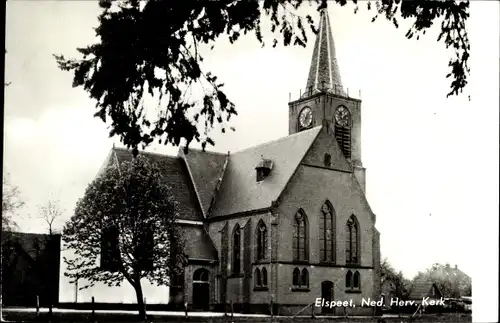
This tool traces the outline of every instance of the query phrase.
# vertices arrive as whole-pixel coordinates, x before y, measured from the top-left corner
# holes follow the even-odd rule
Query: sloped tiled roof
[[[429,281],[425,280],[416,280],[412,285],[411,292],[409,296],[410,299],[415,300],[422,300],[422,298],[426,297],[437,298],[441,297],[441,294],[437,285]],[[432,295],[432,291],[433,287],[437,292],[436,295]]]
[[[162,172],[166,184],[170,185],[172,194],[175,194],[176,201],[178,202],[180,219],[187,220],[202,220],[201,212],[194,189],[189,176],[185,162],[182,158],[152,153],[140,152],[140,154],[146,157],[158,166]],[[131,151],[121,148],[113,148],[116,160],[120,163],[132,160],[133,156]]]
[[[184,240],[184,251],[187,255],[189,259],[204,260],[218,260],[217,252],[209,236],[204,229],[203,226],[185,225],[179,228],[180,233]]]
[[[215,217],[250,211],[270,207],[273,201],[276,201],[321,130],[322,125],[308,130],[304,131],[273,141],[237,152],[231,154],[223,178],[214,206],[211,216]],[[257,183],[255,168],[263,158],[272,160],[274,164],[272,171],[263,181]]]
[[[179,151],[179,156],[183,158],[185,161],[202,209],[204,214],[207,214],[218,182],[224,171],[224,165],[229,155],[213,152],[203,151],[190,148],[186,155],[181,148]]]
[[[38,252],[43,251],[47,246],[49,240],[56,240],[60,239],[60,234],[53,234],[53,235],[33,233],[19,232],[4,231],[2,239],[4,243],[13,243],[22,249],[25,253],[31,257],[35,257]]]

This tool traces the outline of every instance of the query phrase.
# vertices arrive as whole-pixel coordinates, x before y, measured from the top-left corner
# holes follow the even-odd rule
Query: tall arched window
[[[351,264],[359,264],[359,226],[356,218],[353,214],[347,222],[346,227],[346,263]]]
[[[295,261],[303,261],[307,260],[307,219],[305,213],[300,209],[296,214],[295,218],[293,240],[293,252]]]
[[[239,225],[237,224],[234,230],[233,235],[233,248],[232,271],[235,275],[240,273],[241,265],[241,231]]]
[[[266,226],[262,220],[260,220],[257,226],[256,238],[257,242],[257,248],[256,252],[257,256],[257,260],[262,260],[266,259],[267,239],[267,230]]]
[[[325,262],[334,262],[335,260],[335,217],[333,208],[328,200],[323,205],[321,211],[319,222],[320,230],[320,261]]]

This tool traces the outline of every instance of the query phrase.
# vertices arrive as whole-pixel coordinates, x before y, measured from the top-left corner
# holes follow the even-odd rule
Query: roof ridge
[[[306,133],[312,132],[314,130],[318,130],[324,126],[322,125],[318,125],[318,126],[302,131],[285,136],[263,143],[253,146],[242,149],[235,152],[232,154],[235,154],[247,151],[247,150],[254,149],[266,146],[284,139],[286,139],[302,135]]]
[[[139,150],[139,154],[150,155],[162,157],[168,157],[176,159],[180,158],[179,157],[174,155],[162,153],[145,151],[146,150]],[[114,147],[111,149],[115,150],[119,150],[128,152],[132,152],[131,149],[126,148],[122,147]]]
[[[188,151],[191,150],[215,155],[219,155],[224,156],[228,154],[226,153],[219,152],[213,151],[205,150],[197,148],[188,148]],[[178,147],[183,149],[186,146],[180,146]]]

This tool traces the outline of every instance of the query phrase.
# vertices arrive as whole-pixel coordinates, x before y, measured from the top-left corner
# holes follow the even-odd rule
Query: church
[[[147,304],[187,303],[189,309],[222,311],[231,303],[235,312],[270,313],[271,304],[274,315],[293,315],[320,298],[326,301],[352,301],[355,306],[327,308],[313,307],[317,315],[374,315],[375,307],[361,307],[362,299],[380,300],[380,235],[375,226],[376,220],[365,195],[365,173],[361,152],[361,101],[350,97],[343,89],[327,10],[322,9],[305,92],[296,100],[289,103],[289,136],[237,152],[219,153],[190,149],[187,154],[180,148],[177,156],[140,152],[161,168],[180,206],[178,223],[185,239],[185,252],[189,258],[183,275],[174,280],[170,287],[159,287],[144,283],[143,290]],[[79,291],[78,286],[72,287],[63,275],[65,265],[62,261],[60,304],[89,303],[92,297],[99,303],[136,304],[135,294],[131,286],[111,287],[102,285]],[[131,151],[114,147],[104,162],[104,166],[133,159]]]

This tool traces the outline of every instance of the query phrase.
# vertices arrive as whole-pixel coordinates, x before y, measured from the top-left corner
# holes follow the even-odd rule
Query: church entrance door
[[[321,284],[321,296],[324,300],[329,302],[333,300],[334,300],[334,288],[333,290],[334,285],[333,282],[329,281],[323,281]],[[330,306],[326,307],[327,306],[323,307],[322,308],[322,314],[333,314],[334,312],[334,307],[330,308]]]
[[[209,310],[210,299],[209,276],[209,272],[205,269],[201,268],[196,270],[193,276],[193,309],[204,310]]]

